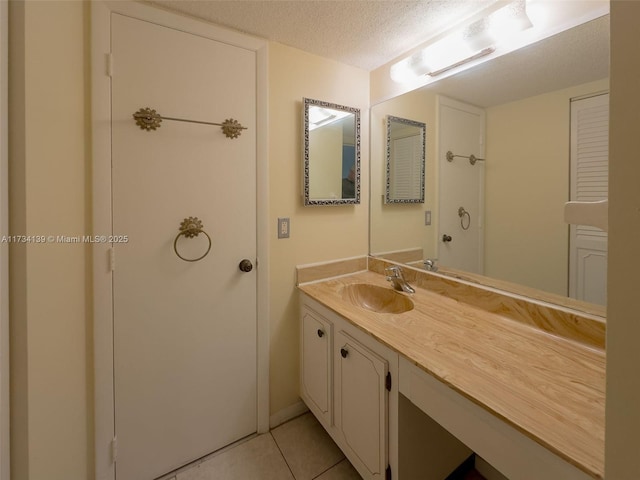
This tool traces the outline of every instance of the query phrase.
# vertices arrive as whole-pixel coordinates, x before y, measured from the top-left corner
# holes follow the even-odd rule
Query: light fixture
[[[451,33],[434,43],[393,65],[390,70],[391,77],[394,81],[402,83],[413,80],[425,75],[436,76],[464,64],[493,53],[499,45],[509,41],[516,34],[533,26],[526,12],[526,0],[515,0],[487,16]]]
[[[309,131],[313,130],[322,126],[328,125],[337,121],[349,115],[351,113],[342,111],[313,106],[313,107],[309,109]]]

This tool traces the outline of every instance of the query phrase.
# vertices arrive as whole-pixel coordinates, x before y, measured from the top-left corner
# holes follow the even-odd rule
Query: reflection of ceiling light
[[[349,112],[345,112],[337,110],[323,108],[314,106],[309,109],[309,130],[313,130],[316,128],[330,124],[343,118],[350,114]]]
[[[458,66],[494,52],[498,46],[512,39],[514,35],[532,26],[531,22],[526,13],[526,0],[515,0],[487,16],[453,32],[440,40],[392,66],[390,73],[393,80],[397,82],[404,82],[413,80],[424,75],[435,76]]]

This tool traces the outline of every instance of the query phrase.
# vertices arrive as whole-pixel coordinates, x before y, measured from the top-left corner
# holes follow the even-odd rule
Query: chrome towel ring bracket
[[[248,128],[243,126],[236,120],[232,118],[226,120],[222,123],[209,122],[161,116],[155,109],[148,108],[141,108],[132,115],[137,125],[142,129],[148,131],[155,130],[160,128],[162,120],[167,120],[209,125],[220,126],[223,132],[227,138],[235,139],[241,135],[242,131]]]
[[[211,237],[204,231],[202,222],[196,217],[187,217],[181,223],[179,229],[180,231],[176,237],[173,244],[176,255],[181,259],[188,262],[195,262],[200,260],[207,256],[211,249],[212,245]],[[204,254],[199,257],[191,259],[183,257],[178,251],[177,244],[180,237],[191,238],[197,237],[200,233],[204,234],[208,240],[208,246]]]
[[[458,210],[458,214],[460,218],[461,226],[462,230],[467,230],[470,228],[471,220],[470,214],[461,205]],[[466,219],[466,227],[465,224],[465,217]]]

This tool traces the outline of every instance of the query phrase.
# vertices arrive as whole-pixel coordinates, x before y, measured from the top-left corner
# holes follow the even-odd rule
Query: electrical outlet
[[[290,230],[290,222],[289,218],[278,218],[278,237],[279,239],[284,238],[289,238]]]

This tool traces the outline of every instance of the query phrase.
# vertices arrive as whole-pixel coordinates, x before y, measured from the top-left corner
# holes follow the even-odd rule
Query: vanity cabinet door
[[[332,423],[331,413],[332,415],[331,354],[332,323],[307,306],[303,306],[302,311],[301,340],[301,396],[309,408],[327,429]]]
[[[337,332],[334,341],[335,423],[344,446],[349,451],[345,452],[359,472],[367,479],[384,479],[387,465],[387,432],[388,398],[387,384],[388,362],[341,330]]]

